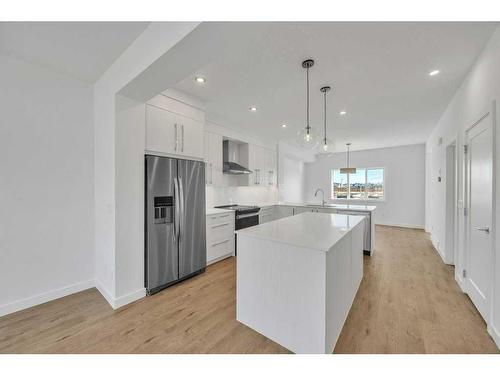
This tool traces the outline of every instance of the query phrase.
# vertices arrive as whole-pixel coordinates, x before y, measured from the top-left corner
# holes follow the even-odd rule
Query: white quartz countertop
[[[307,248],[326,252],[348,232],[364,220],[364,216],[359,216],[339,214],[317,213],[308,212],[288,217],[240,230],[236,231],[238,235],[255,237],[283,243],[295,246]]]
[[[280,203],[277,205],[286,206],[296,206],[303,207],[326,208],[330,208],[350,210],[357,211],[373,211],[378,207],[371,205],[346,204],[328,204],[322,205],[318,203],[317,204],[313,203],[299,203],[288,202],[284,203]]]
[[[206,208],[206,213],[207,217],[209,215],[222,214],[224,213],[231,212],[231,210],[215,208]]]

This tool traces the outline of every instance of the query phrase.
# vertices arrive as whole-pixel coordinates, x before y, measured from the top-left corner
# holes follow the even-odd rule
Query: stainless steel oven
[[[244,213],[240,214],[236,213],[235,218],[235,229],[238,230],[253,226],[259,224],[259,214],[258,212],[254,212],[252,213]]]
[[[235,211],[235,230],[239,230],[260,224],[259,223],[259,215],[260,207],[254,206],[228,205],[224,206],[218,206],[214,208],[230,209]],[[235,235],[235,254],[237,254],[237,235]]]

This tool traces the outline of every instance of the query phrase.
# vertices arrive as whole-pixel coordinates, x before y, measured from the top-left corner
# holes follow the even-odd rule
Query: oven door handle
[[[236,217],[236,219],[241,219],[251,217],[258,216],[259,214],[257,211],[256,213],[242,214],[238,214]]]

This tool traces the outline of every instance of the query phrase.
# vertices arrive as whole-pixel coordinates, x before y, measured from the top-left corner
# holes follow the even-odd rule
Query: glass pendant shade
[[[319,157],[327,157],[333,155],[334,149],[334,142],[329,139],[324,139],[320,141],[317,147],[317,153]]]
[[[319,140],[319,138],[316,132],[311,128],[304,128],[297,133],[297,141],[300,146],[306,149],[311,150],[318,146]]]

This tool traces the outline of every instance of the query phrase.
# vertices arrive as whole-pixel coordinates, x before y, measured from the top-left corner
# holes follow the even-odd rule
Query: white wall
[[[305,163],[315,161],[314,153],[294,146],[288,143],[280,141],[278,144],[278,174],[279,196],[279,202],[286,203],[303,202],[306,198],[306,186]]]
[[[121,217],[121,211],[116,212],[116,141],[116,114],[115,97],[117,93],[143,73],[163,56],[196,27],[199,23],[187,22],[154,22],[138,37],[108,69],[94,85],[94,167],[95,177],[94,184],[95,206],[95,270],[96,286],[113,308],[117,308],[124,302],[128,302],[137,291],[134,286],[132,290],[127,290],[117,285],[118,280],[115,273],[117,264],[117,254],[133,257],[122,262],[133,262],[136,256],[124,251],[116,250],[116,221],[120,220],[124,226],[129,219],[131,227],[136,219],[125,216]],[[127,235],[133,243],[135,234],[130,233],[122,233],[123,244],[127,242]],[[174,78],[167,74],[161,77],[151,84],[156,84]],[[146,82],[141,88],[143,94],[148,86]],[[135,183],[131,179],[124,184]],[[117,291],[123,293],[118,296]]]
[[[144,279],[144,181],[145,115],[145,104],[117,95],[116,100],[116,128],[115,132],[116,188],[116,262],[115,266],[116,280],[116,291],[117,305],[123,305],[132,300],[145,296]]]
[[[445,172],[445,153],[446,145],[456,139],[459,151],[463,148],[465,130],[478,120],[479,116],[487,110],[493,110],[493,117],[498,116],[499,111],[500,89],[500,26],[495,32],[467,76],[434,129],[426,144],[426,150],[428,161],[426,190],[427,188],[426,210],[428,211],[426,227],[430,232],[434,245],[443,244],[445,239],[445,211],[444,184],[436,182],[440,170],[443,177]],[[500,227],[495,224],[495,261],[494,266],[495,272],[493,310],[488,329],[500,348],[500,241]],[[464,163],[463,152],[458,152],[459,208],[459,240],[458,255],[455,265],[455,276],[460,285],[463,281],[461,274],[464,267],[463,228],[463,167]],[[495,142],[496,147],[495,168],[496,197],[500,196],[500,163],[498,159],[500,139],[500,133],[497,128]],[[494,210],[494,222],[498,223],[500,216],[500,203],[497,198]],[[441,147],[438,141],[441,136],[443,140]]]
[[[351,166],[362,167],[385,167],[385,200],[379,202],[371,200],[367,201],[351,200],[351,203],[369,204],[378,206],[375,215],[375,223],[380,224],[420,228],[424,228],[425,212],[425,148],[423,144],[350,152]],[[306,191],[305,202],[321,202],[321,197],[313,197],[317,188],[322,188],[325,193],[325,200],[334,203],[346,203],[346,200],[332,200],[330,195],[331,189],[330,182],[331,170],[346,166],[346,152],[341,152],[328,158],[320,159],[312,163],[306,163]]]
[[[75,79],[25,62],[0,55],[0,248],[0,315],[15,311],[94,286],[94,274],[93,129],[93,107],[92,86]]]
[[[303,161],[287,156],[283,156],[281,168],[283,175],[282,182],[280,185],[280,201],[285,202],[303,202],[305,199],[305,164]]]

